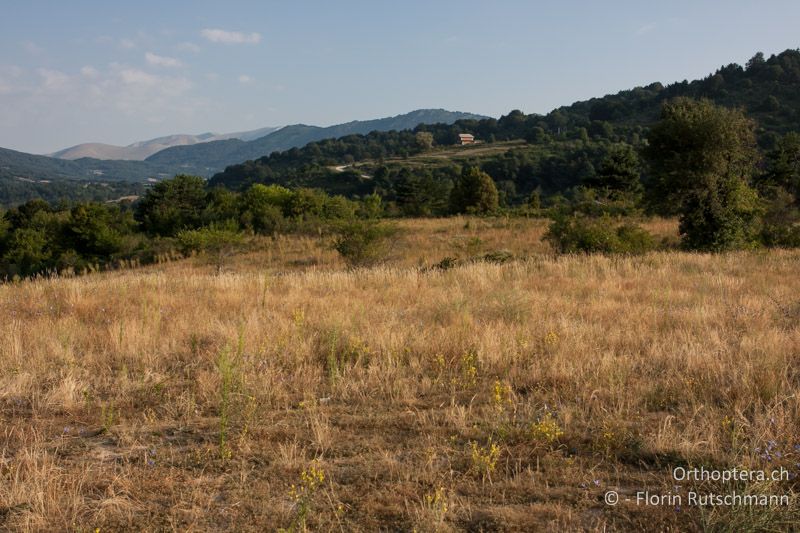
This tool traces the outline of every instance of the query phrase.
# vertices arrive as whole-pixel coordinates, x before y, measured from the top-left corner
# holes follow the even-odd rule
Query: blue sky
[[[769,54],[800,47],[800,1],[682,1],[662,2],[596,1],[367,1],[225,2],[146,0],[131,2],[5,0],[0,17],[0,146],[40,154],[82,142],[127,143],[173,133],[225,132],[296,123],[324,125],[393,115],[424,107],[439,107],[498,116],[512,109],[543,113],[575,101],[657,81],[666,83],[700,77],[729,62],[745,63],[757,50]]]

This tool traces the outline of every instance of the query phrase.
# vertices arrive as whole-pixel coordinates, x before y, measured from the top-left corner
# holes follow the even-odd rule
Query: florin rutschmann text
[[[605,493],[605,502],[609,505],[617,505],[621,499],[639,506],[670,506],[678,508],[682,506],[753,506],[778,507],[791,505],[789,494],[772,494],[741,492],[734,490],[729,492],[709,490],[705,491],[693,489],[684,492],[676,485],[675,491],[659,492],[648,490],[637,491],[634,495],[621,498],[618,492],[612,490]],[[673,481],[681,482],[747,483],[781,482],[790,480],[791,476],[790,472],[782,467],[771,471],[740,469],[715,470],[711,469],[676,467],[672,472]]]

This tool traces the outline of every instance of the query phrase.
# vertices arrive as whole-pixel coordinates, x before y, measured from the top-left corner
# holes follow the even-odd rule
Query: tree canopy
[[[649,160],[656,189],[664,202],[676,205],[680,214],[680,229],[686,248],[716,251],[747,246],[754,241],[759,207],[757,192],[750,187],[758,162],[753,123],[742,111],[718,106],[707,100],[695,100],[680,98],[664,104],[661,119],[652,129],[648,138],[649,144],[645,152]]]

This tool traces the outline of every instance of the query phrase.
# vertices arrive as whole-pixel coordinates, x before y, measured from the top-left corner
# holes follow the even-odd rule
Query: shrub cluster
[[[375,264],[383,260],[389,251],[390,238],[398,232],[396,226],[388,224],[381,224],[363,220],[353,220],[337,225],[337,236],[334,241],[334,247],[350,266],[367,266]]]
[[[655,245],[653,238],[650,234],[640,227],[629,223],[620,224],[607,215],[600,218],[592,218],[573,215],[556,217],[545,236],[546,240],[560,253],[594,253],[617,254],[641,254],[653,249]]]
[[[345,221],[365,220],[380,217],[383,209],[379,196],[371,195],[357,201],[311,189],[288,189],[280,186],[256,184],[241,194],[218,188],[208,189],[203,178],[183,175],[157,183],[136,205],[93,202],[54,206],[42,200],[32,200],[0,215],[0,280],[49,273],[83,272],[112,267],[128,262],[142,264],[156,261],[160,257],[201,252],[213,258],[219,270],[224,258],[241,245],[245,234],[271,235],[289,232],[312,232],[317,234]],[[360,252],[350,251],[358,247],[350,240],[342,241],[343,249],[359,263],[372,254],[377,237],[372,236],[360,245],[366,248]]]

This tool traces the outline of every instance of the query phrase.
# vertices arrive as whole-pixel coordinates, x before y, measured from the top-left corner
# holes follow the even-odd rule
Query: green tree
[[[746,247],[753,244],[757,229],[759,206],[757,193],[749,185],[754,173],[758,157],[755,145],[754,125],[741,111],[719,107],[707,100],[697,101],[685,98],[679,98],[665,104],[662,109],[661,119],[651,130],[646,155],[650,162],[656,190],[661,202],[674,203],[680,214],[680,229],[683,245],[689,249],[717,251]]]
[[[12,228],[19,228],[32,226],[37,218],[41,219],[42,215],[51,214],[53,210],[49,203],[44,200],[38,198],[29,201],[17,207],[12,209],[5,213],[4,218]]]
[[[245,201],[261,205],[273,205],[279,207],[282,211],[287,209],[294,196],[294,192],[288,188],[275,184],[270,185],[254,184],[245,193]]]
[[[624,144],[617,144],[611,146],[600,162],[598,170],[593,174],[588,174],[582,184],[592,190],[581,190],[577,196],[583,199],[583,205],[576,205],[576,209],[589,213],[601,212],[620,214],[631,214],[638,206],[642,197],[643,188],[640,178],[641,167],[638,155],[630,145]]]
[[[16,275],[25,276],[40,272],[48,267],[51,256],[47,234],[44,229],[28,228],[19,228],[10,235],[6,251],[3,257],[4,268],[6,277]]]
[[[533,210],[538,211],[541,207],[542,204],[541,199],[541,190],[537,188],[531,193],[528,199],[528,206]]]
[[[441,179],[434,178],[429,171],[421,170],[411,170],[403,167],[398,174],[393,186],[397,206],[405,216],[428,216],[440,213],[446,209],[449,192],[448,188],[449,183]]]
[[[121,250],[123,233],[132,231],[132,219],[122,223],[120,210],[95,203],[88,204],[80,204],[72,208],[69,219],[65,228],[66,240],[78,254],[89,258],[103,260]]]
[[[327,197],[323,209],[323,215],[325,219],[332,220],[343,220],[355,218],[355,215],[357,204],[341,195],[335,195],[337,196]]]
[[[7,241],[10,235],[11,224],[10,223],[1,209],[0,212],[0,258],[4,254],[6,249]]]
[[[465,213],[487,214],[496,211],[499,205],[499,195],[493,179],[486,173],[475,167],[465,167],[451,194],[451,206],[453,211],[459,213]]]
[[[759,180],[759,185],[765,188],[772,188],[779,187],[794,196],[795,203],[800,203],[800,133],[790,132],[780,139],[776,144],[775,148],[768,153],[766,158],[767,168],[766,172],[761,180]]]
[[[178,175],[171,179],[159,182],[147,192],[140,202],[135,216],[141,223],[144,230],[149,233],[165,236],[173,236],[183,229],[190,229],[200,227],[202,220],[202,213],[206,206],[206,197],[205,180],[201,177],[185,175]]]
[[[321,218],[323,215],[327,197],[325,193],[317,190],[306,188],[299,188],[294,191],[292,196],[287,205],[287,211],[290,216],[305,220]]]
[[[220,187],[216,187],[207,192],[206,198],[206,204],[201,217],[203,224],[208,224],[221,222],[231,220],[236,220],[238,216],[238,206],[239,198],[237,194],[227,189]]]
[[[624,193],[640,194],[643,188],[640,178],[641,166],[637,152],[628,144],[616,144],[611,147],[600,163],[599,168],[596,175],[589,179],[586,185],[595,188]]]
[[[246,192],[242,194],[239,200],[240,220],[242,226],[260,234],[272,234],[285,228],[287,224],[283,213],[288,210],[289,204],[293,196],[292,190],[276,185],[253,184]]]
[[[433,134],[429,132],[421,131],[416,133],[415,137],[416,145],[424,151],[430,150],[433,146],[434,140]]]
[[[547,143],[550,139],[549,137],[543,128],[537,125],[527,132],[524,138],[530,144],[542,144]]]
[[[369,219],[376,219],[383,216],[384,210],[382,202],[382,197],[378,194],[373,193],[365,196],[359,206],[358,213],[359,217]]]
[[[394,184],[395,196],[397,205],[403,214],[407,216],[421,216],[425,214],[424,211],[425,196],[421,176],[404,167],[400,171]]]
[[[775,148],[766,154],[766,170],[758,180],[758,189],[767,202],[762,233],[762,239],[767,246],[800,247],[800,135],[794,132],[787,134],[777,142]]]

